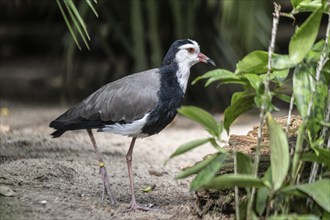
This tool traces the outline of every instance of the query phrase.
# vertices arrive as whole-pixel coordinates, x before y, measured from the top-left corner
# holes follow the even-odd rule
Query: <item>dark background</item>
[[[79,101],[104,84],[129,74],[151,68],[158,67],[169,46],[177,39],[184,38],[190,38],[196,40],[200,45],[201,51],[214,60],[219,68],[224,68],[234,71],[236,62],[249,52],[258,49],[267,50],[270,36],[272,18],[273,2],[269,0],[225,0],[221,1],[207,0],[173,0],[165,1],[143,0],[108,0],[98,1],[95,7],[99,15],[98,19],[87,6],[85,1],[74,1],[85,21],[91,38],[90,45],[91,51],[87,50],[80,37],[78,37],[82,50],[78,49],[69,32],[55,0],[20,0],[12,1],[0,0],[0,106],[5,101],[41,104],[72,104]],[[230,103],[230,99],[233,92],[239,90],[240,86],[226,85],[219,87],[215,84],[205,88],[202,81],[188,88],[185,104],[194,104],[208,109],[212,111],[223,111]],[[288,43],[296,25],[300,24],[309,14],[305,13],[298,16],[295,22],[289,18],[281,17],[277,39],[276,53],[287,53]],[[207,65],[199,64],[192,68],[191,80],[214,68]],[[283,12],[291,11],[290,1],[277,1],[282,7]],[[322,30],[324,31],[326,22],[324,21]]]

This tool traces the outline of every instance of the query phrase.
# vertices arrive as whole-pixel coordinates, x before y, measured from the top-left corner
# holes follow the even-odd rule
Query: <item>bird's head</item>
[[[204,54],[200,52],[200,49],[198,44],[196,41],[188,39],[181,39],[183,40],[178,40],[173,43],[167,53],[162,63],[162,65],[168,65],[174,62],[188,66],[189,68],[196,64],[197,63],[202,62],[210,64],[215,65],[214,61],[209,58]]]

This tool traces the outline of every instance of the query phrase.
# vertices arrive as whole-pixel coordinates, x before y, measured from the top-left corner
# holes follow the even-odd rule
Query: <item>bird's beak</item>
[[[202,62],[213,65],[214,66],[216,66],[215,62],[208,57],[204,54],[203,53],[199,53],[198,56],[199,62]]]

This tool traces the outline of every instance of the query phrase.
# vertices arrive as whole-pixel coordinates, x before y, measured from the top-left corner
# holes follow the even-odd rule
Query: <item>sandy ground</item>
[[[180,168],[188,166],[201,159],[207,154],[216,151],[210,146],[204,146],[193,151],[171,160],[164,167],[164,162],[179,145],[198,138],[206,137],[207,133],[201,127],[182,117],[177,117],[174,122],[159,134],[148,138],[137,140],[133,157],[133,169],[135,181],[135,188],[138,202],[145,205],[152,205],[163,210],[147,212],[143,211],[130,211],[128,208],[130,200],[129,184],[125,156],[130,142],[130,138],[108,133],[94,133],[98,144],[105,160],[113,190],[119,204],[118,207],[112,207],[109,202],[101,200],[102,188],[98,171],[98,163],[86,131],[67,132],[60,138],[52,139],[49,134],[53,131],[48,126],[49,122],[63,112],[66,108],[25,106],[11,103],[6,105],[10,111],[8,116],[1,115],[0,178],[0,187],[6,189],[13,190],[14,196],[0,196],[0,219],[161,219],[198,219],[195,210],[195,204],[194,193],[189,192],[189,179],[177,181],[173,178],[180,172]],[[241,120],[230,131],[235,134],[245,134],[256,123],[243,116]],[[155,189],[147,193],[143,192],[144,188],[155,185]],[[154,176],[154,172],[162,174],[161,176]]]

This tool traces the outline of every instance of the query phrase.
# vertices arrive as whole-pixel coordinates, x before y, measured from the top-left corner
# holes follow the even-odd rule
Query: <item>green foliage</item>
[[[280,126],[275,122],[270,113],[268,113],[267,118],[268,125],[269,131],[270,144],[271,154],[271,159],[270,157],[271,162],[272,178],[273,190],[277,190],[280,189],[285,179],[289,169],[289,147],[286,135]]]
[[[260,179],[252,175],[242,174],[223,174],[225,175],[218,176],[209,181],[205,186],[205,187],[213,189],[223,189],[234,188],[235,186],[242,187],[252,187],[250,186],[259,187],[263,187],[264,185],[263,181]]]
[[[191,190],[214,189],[233,189],[237,187],[244,188],[248,199],[239,202],[240,212],[245,211],[241,216],[258,219],[316,219],[329,217],[330,207],[330,181],[329,177],[330,165],[330,149],[325,147],[329,138],[329,120],[325,116],[330,110],[329,84],[330,72],[328,38],[315,42],[319,30],[320,22],[324,12],[329,9],[325,1],[297,0],[290,0],[294,9],[291,13],[286,13],[285,16],[294,17],[297,12],[312,12],[302,25],[298,27],[290,40],[288,54],[272,54],[270,65],[268,61],[269,55],[267,51],[254,51],[250,53],[237,63],[234,73],[224,69],[219,69],[208,72],[196,79],[193,83],[205,79],[207,86],[212,83],[224,84],[229,83],[242,85],[243,91],[234,93],[231,100],[231,105],[225,110],[223,126],[228,133],[232,123],[241,115],[253,107],[257,107],[260,111],[260,127],[266,119],[269,136],[270,165],[264,174],[258,174],[259,161],[258,152],[254,160],[242,152],[234,152],[219,147],[218,141],[222,130],[212,116],[203,110],[191,106],[180,108],[180,113],[202,125],[209,133],[211,137],[194,141],[182,146],[173,154],[171,158],[205,143],[209,142],[218,148],[218,153],[210,156],[206,159],[183,171],[177,178],[184,178],[191,175],[197,174],[191,185]],[[274,119],[271,112],[277,109],[272,102],[272,96],[276,96],[287,102],[293,101],[303,121],[298,131],[294,146],[293,158],[290,158],[288,136],[283,129]],[[303,175],[304,165],[308,166],[312,163],[322,168],[308,178]],[[286,79],[290,71],[293,72],[292,94],[283,93]],[[234,173],[221,174],[221,168],[230,165],[229,159],[234,157]],[[303,205],[297,210],[293,209],[296,201],[301,201]],[[316,70],[321,64],[322,71]],[[257,152],[260,147],[260,142],[257,147]],[[258,136],[260,141],[262,136]]]
[[[57,0],[57,3],[64,19],[67,26],[78,48],[81,50],[81,47],[77,38],[76,34],[77,30],[79,34],[88,50],[90,50],[89,46],[88,41],[90,41],[90,37],[88,33],[86,25],[83,19],[81,14],[78,10],[73,0],[63,0],[63,3],[66,9],[66,11],[63,9],[62,4],[60,0]],[[96,17],[98,17],[98,14],[90,0],[85,0],[85,2],[91,10],[92,10]],[[72,26],[72,25],[68,18],[67,14],[67,12],[72,22],[74,26]]]
[[[216,137],[219,137],[222,131],[222,124],[218,123],[211,114],[204,110],[200,108],[192,106],[185,106],[187,107],[182,107],[177,111],[182,114],[183,114],[187,117],[196,122],[200,124],[212,135]]]
[[[312,47],[314,43],[318,33],[321,19],[322,15],[322,7],[319,8],[319,9],[312,13],[304,23],[299,27],[296,30],[290,41],[289,46],[289,59],[293,62],[297,64],[301,62],[305,57],[308,53]]]

